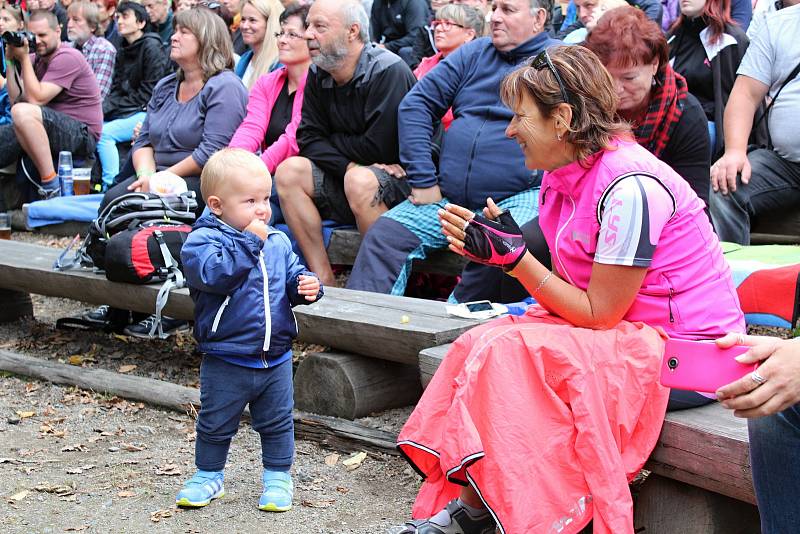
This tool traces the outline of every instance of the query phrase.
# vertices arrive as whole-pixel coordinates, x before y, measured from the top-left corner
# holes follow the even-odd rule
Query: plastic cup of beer
[[[73,171],[73,187],[74,195],[85,195],[90,193],[91,169],[89,168],[75,168]]]
[[[0,212],[0,239],[4,239],[8,240],[11,239],[11,214],[4,212]]]

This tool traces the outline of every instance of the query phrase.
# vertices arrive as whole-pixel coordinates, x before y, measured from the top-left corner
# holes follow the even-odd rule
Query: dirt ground
[[[104,532],[163,532],[378,533],[392,532],[408,517],[420,478],[398,456],[371,456],[348,467],[343,462],[355,454],[324,449],[312,442],[298,441],[294,469],[295,494],[293,510],[282,514],[260,512],[256,507],[261,488],[260,444],[257,434],[244,422],[233,443],[226,472],[226,496],[199,510],[178,510],[173,500],[183,481],[193,474],[194,424],[191,416],[92,392],[0,373],[0,529],[5,533]],[[144,341],[107,333],[55,330],[55,319],[91,309],[89,305],[69,300],[34,296],[34,319],[0,325],[0,348],[74,365],[146,376],[197,387],[199,358],[194,352],[194,341],[188,333],[165,341]],[[379,429],[398,432],[411,408],[377,414],[357,421]],[[68,240],[16,232],[12,238],[63,247]],[[315,347],[297,346],[298,357]]]

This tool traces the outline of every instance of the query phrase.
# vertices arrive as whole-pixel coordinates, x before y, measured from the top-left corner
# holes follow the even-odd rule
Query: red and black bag
[[[161,221],[148,221],[136,225],[115,234],[107,240],[105,254],[105,272],[108,279],[113,281],[140,284],[166,281],[172,274],[173,269],[181,270],[180,251],[191,230],[191,225]]]

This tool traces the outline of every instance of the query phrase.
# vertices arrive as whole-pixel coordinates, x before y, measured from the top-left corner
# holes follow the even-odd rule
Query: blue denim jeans
[[[231,441],[237,431],[244,408],[249,404],[253,431],[260,433],[262,448],[262,463],[265,468],[275,471],[290,471],[294,453],[293,398],[292,363],[291,359],[272,368],[251,368],[235,365],[214,357],[205,355],[202,360],[200,372],[201,394],[201,406],[196,425],[195,463],[198,469],[208,471],[220,471],[224,469]]]
[[[751,466],[755,490],[761,521],[762,534],[780,534],[800,531],[800,506],[796,503],[800,492],[800,404],[796,404],[780,413],[766,417],[748,420]]]
[[[737,189],[733,194],[724,195],[718,192],[712,192],[709,199],[709,207],[714,227],[720,239],[745,245],[750,245],[750,235],[751,217],[780,217],[783,213],[800,205],[800,163],[791,162],[782,158],[772,150],[759,149],[747,154],[752,170],[751,178],[748,184],[743,184],[737,177]]]
[[[112,184],[119,171],[119,155],[116,143],[132,140],[133,130],[138,122],[144,122],[146,116],[146,112],[139,112],[125,118],[110,121],[103,124],[103,128],[101,136],[97,144],[97,150],[102,167],[102,177],[104,189],[108,189]]]

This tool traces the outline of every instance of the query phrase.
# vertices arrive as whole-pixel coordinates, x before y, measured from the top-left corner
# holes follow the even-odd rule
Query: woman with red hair
[[[732,20],[730,13],[730,0],[682,0],[680,4],[681,14],[673,26],[669,38],[670,48],[669,57],[674,70],[683,75],[687,82],[689,90],[700,101],[709,122],[709,134],[712,141],[712,161],[722,154],[724,136],[722,122],[724,110],[736,77],[736,72],[749,43],[746,33]]]
[[[598,56],[614,80],[618,99],[617,115],[631,125],[638,143],[670,166],[688,182],[699,198],[708,203],[710,183],[710,153],[705,114],[700,102],[687,89],[687,81],[674,71],[668,60],[669,46],[658,24],[649,19],[641,10],[628,6],[611,9],[601,17],[583,44]]]

